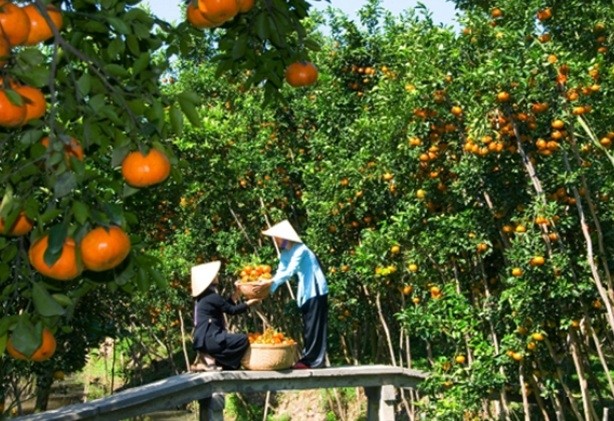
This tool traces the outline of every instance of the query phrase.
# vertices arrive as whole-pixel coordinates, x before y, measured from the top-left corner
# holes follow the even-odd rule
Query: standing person
[[[197,353],[196,361],[191,367],[191,371],[218,371],[222,369],[237,370],[240,366],[242,358],[249,346],[247,335],[243,333],[231,333],[225,328],[224,313],[234,315],[246,312],[250,306],[260,303],[260,299],[252,299],[238,304],[239,292],[236,288],[230,299],[224,299],[218,292],[217,287],[219,283],[218,273],[221,265],[221,261],[214,261],[196,266],[191,268],[192,295],[195,299],[193,346]]]
[[[299,369],[324,367],[327,348],[328,287],[326,279],[318,258],[302,241],[288,220],[284,220],[268,229],[263,234],[272,237],[280,250],[280,256],[279,265],[272,279],[271,294],[275,292],[279,286],[286,282],[294,275],[298,278],[297,299],[297,304],[301,312],[303,325],[303,349],[299,360],[292,368]]]

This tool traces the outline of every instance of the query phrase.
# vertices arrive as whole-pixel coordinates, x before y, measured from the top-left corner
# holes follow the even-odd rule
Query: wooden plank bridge
[[[224,393],[236,392],[241,393],[255,393],[271,391],[353,387],[363,387],[368,401],[367,420],[393,421],[397,388],[416,388],[426,377],[426,373],[400,367],[381,365],[367,365],[365,366],[348,366],[313,369],[269,371],[232,371],[185,373],[141,386],[128,389],[106,397],[84,403],[70,405],[57,409],[17,418],[13,420],[44,421],[59,420],[122,420],[158,411],[172,409],[193,401],[200,401],[200,420],[218,421],[223,419]]]

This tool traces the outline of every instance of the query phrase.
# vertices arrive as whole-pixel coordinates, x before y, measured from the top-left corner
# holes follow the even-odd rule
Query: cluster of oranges
[[[187,7],[186,14],[187,21],[196,28],[200,29],[217,27],[234,18],[237,14],[248,12],[253,6],[255,0],[198,0],[196,1],[190,1]]]
[[[198,29],[213,28],[218,27],[231,20],[240,13],[245,13],[251,10],[254,6],[255,0],[191,0],[188,4],[186,10],[186,19],[189,24]],[[285,71],[285,79],[290,86],[297,87],[309,86],[315,83],[318,77],[318,71],[316,66],[312,63],[308,61],[301,61],[290,64]]]
[[[49,236],[45,235],[35,240],[29,248],[28,255],[31,265],[41,274],[56,280],[65,281],[74,279],[85,269],[97,272],[109,270],[119,265],[129,254],[131,247],[130,239],[124,230],[117,226],[104,227],[100,226],[89,231],[81,240],[78,245],[72,236],[65,238],[59,258],[53,264],[48,265],[44,257],[49,244]]]
[[[258,344],[281,345],[293,345],[297,343],[294,339],[287,337],[281,332],[270,327],[265,329],[263,333],[256,333],[252,332],[248,333],[248,339],[251,344]]]
[[[61,29],[63,22],[62,14],[58,9],[50,5],[43,12],[33,2],[22,7],[7,0],[0,0],[0,67],[4,68],[10,63],[11,49],[17,46],[32,46],[45,41],[52,37],[55,30]],[[0,88],[0,126],[9,128],[21,126],[32,120],[39,119],[45,114],[47,106],[45,97],[40,89],[26,85],[14,79],[3,78]],[[55,28],[50,27],[44,15],[47,15]]]
[[[239,274],[241,283],[245,283],[254,282],[260,280],[267,280],[272,278],[272,269],[270,265],[264,264],[245,264],[242,268]]]

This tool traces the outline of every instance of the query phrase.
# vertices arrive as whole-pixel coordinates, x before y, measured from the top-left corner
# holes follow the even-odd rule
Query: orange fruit
[[[72,157],[82,161],[84,157],[83,149],[79,141],[74,138],[70,138],[70,140],[68,144],[64,146],[64,151],[65,157],[68,161]],[[41,144],[46,147],[49,147],[50,138],[47,136],[41,139]]]
[[[53,31],[37,7],[35,3],[30,3],[23,7],[23,11],[27,14],[30,22],[30,28],[27,39],[23,44],[31,46],[47,40],[53,37]],[[61,12],[56,7],[49,5],[51,6],[47,6],[47,11],[57,31],[61,29],[63,25],[63,18]]]
[[[11,101],[5,90],[0,90],[0,126],[7,127],[14,127],[18,126],[22,124],[25,118],[26,114],[26,108],[24,104],[16,104]]]
[[[77,248],[74,239],[67,237],[64,241],[60,257],[50,266],[44,261],[44,254],[48,247],[49,235],[44,235],[36,240],[30,247],[28,254],[29,260],[31,264],[37,271],[43,275],[57,280],[66,281],[76,278],[82,272],[82,265],[77,252]]]
[[[512,272],[511,272],[514,277],[519,277],[523,275],[523,270],[521,268],[517,267],[516,267],[512,269]]]
[[[239,9],[239,13],[245,13],[252,9],[254,5],[255,1],[256,0],[238,0]]]
[[[213,22],[206,18],[199,8],[195,6],[191,1],[186,8],[186,18],[189,23],[194,27],[198,29],[211,28],[215,27],[220,25]]]
[[[10,53],[11,51],[9,42],[5,36],[3,36],[0,32],[0,67],[5,67],[8,62],[10,57]]]
[[[461,107],[459,106],[453,106],[450,111],[453,115],[458,117],[458,116],[462,115],[463,111]]]
[[[166,155],[161,151],[152,147],[145,155],[140,151],[134,151],[129,153],[124,159],[122,163],[122,174],[127,184],[134,187],[145,187],[157,184],[163,182],[170,174],[171,165]]]
[[[487,251],[488,249],[488,244],[484,243],[479,243],[476,247],[477,252],[481,253]]]
[[[9,355],[18,360],[27,360],[37,362],[45,361],[51,358],[54,354],[56,350],[56,340],[52,332],[45,327],[42,332],[41,344],[34,352],[31,356],[27,356],[20,352],[14,347],[12,337],[9,337],[6,345],[6,349]]]
[[[545,263],[545,258],[542,256],[535,256],[530,259],[530,265],[533,266],[543,266]]]
[[[531,336],[533,340],[538,341],[543,341],[545,338],[543,334],[539,332],[536,332],[531,335]]]
[[[102,227],[97,227],[87,233],[83,238],[80,244],[81,256],[83,264],[85,268],[96,272],[108,270],[117,266],[126,258],[130,251],[131,247],[130,239],[123,229],[117,226],[112,226],[108,228]]]
[[[552,16],[552,12],[551,8],[547,7],[549,8],[542,9],[537,12],[537,19],[541,21],[544,21],[550,19]]]
[[[510,99],[510,94],[507,92],[503,91],[498,93],[496,97],[498,102],[508,102]]]
[[[24,124],[30,121],[43,117],[46,111],[47,103],[44,94],[40,89],[26,85],[20,85],[13,88],[16,92],[20,94],[24,101],[26,112],[24,119]]]
[[[8,236],[21,236],[26,234],[32,230],[34,224],[32,220],[31,221],[22,211],[16,220],[11,227],[7,230],[4,220],[0,217],[0,234],[4,234]]]
[[[8,1],[0,1],[0,26],[10,46],[20,45],[26,42],[30,29],[30,21],[28,16],[22,8]]]
[[[198,8],[207,20],[217,24],[221,24],[233,18],[239,11],[239,4],[237,0],[198,0]]]
[[[459,364],[464,364],[466,361],[466,357],[463,355],[457,355],[455,358],[455,362]]]
[[[318,70],[314,64],[310,62],[295,62],[288,66],[285,71],[285,78],[288,84],[294,87],[300,87],[312,85],[317,81],[318,75]]]

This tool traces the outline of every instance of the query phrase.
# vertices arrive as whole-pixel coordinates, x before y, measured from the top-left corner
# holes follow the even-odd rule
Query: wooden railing
[[[174,376],[152,383],[126,390],[107,397],[80,404],[69,405],[58,409],[17,418],[13,420],[43,421],[56,420],[121,420],[157,411],[175,408],[193,401],[200,401],[200,420],[223,421],[224,393],[234,392],[243,393],[254,393],[270,391],[312,389],[346,387],[363,387],[368,400],[367,420],[393,421],[397,388],[415,388],[426,376],[423,372],[399,367],[380,365],[367,365],[295,370],[269,371],[232,371],[189,373]]]

